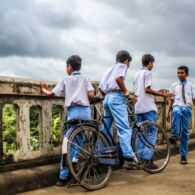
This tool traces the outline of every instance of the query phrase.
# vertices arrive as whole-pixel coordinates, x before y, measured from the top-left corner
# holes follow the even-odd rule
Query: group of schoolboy
[[[138,163],[130,143],[132,134],[132,130],[129,124],[127,110],[126,98],[130,99],[134,102],[137,121],[141,122],[147,120],[151,122],[156,122],[157,118],[157,108],[155,103],[154,96],[171,97],[171,100],[169,106],[167,120],[170,121],[170,114],[172,110],[172,134],[169,141],[175,145],[180,135],[180,146],[181,164],[187,164],[188,146],[188,131],[192,114],[192,109],[193,99],[195,99],[195,86],[186,80],[188,73],[188,68],[185,66],[178,67],[177,73],[179,81],[173,84],[169,93],[165,93],[153,90],[152,87],[152,75],[151,71],[154,65],[155,61],[154,57],[149,54],[142,55],[142,69],[137,73],[133,82],[133,85],[135,96],[129,95],[129,91],[127,89],[124,81],[132,59],[131,55],[126,50],[121,50],[116,55],[116,63],[105,72],[102,77],[99,86],[100,91],[104,98],[104,112],[105,116],[112,116],[113,120],[106,121],[109,129],[110,129],[114,120],[117,128],[117,132],[123,157],[123,168],[131,168],[137,165]],[[65,106],[67,109],[67,120],[76,118],[79,119],[91,119],[91,113],[89,99],[95,97],[94,89],[89,78],[81,74],[80,72],[82,61],[78,55],[71,55],[66,62],[66,70],[68,75],[61,79],[52,91],[48,90],[47,85],[43,80],[40,85],[43,93],[44,93],[48,96],[54,96],[65,95]],[[66,185],[70,180],[70,176],[62,157],[61,162],[59,178],[57,184],[59,186]],[[146,153],[138,158],[147,161],[152,168],[159,168],[152,162],[152,154]],[[150,134],[151,139],[156,140],[155,128]],[[142,147],[140,143],[139,147]]]

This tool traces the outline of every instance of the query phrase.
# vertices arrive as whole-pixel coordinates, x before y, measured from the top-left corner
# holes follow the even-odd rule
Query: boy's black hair
[[[179,66],[178,69],[180,69],[184,70],[187,75],[189,71],[189,68],[187,66],[181,65],[183,66]]]
[[[81,69],[81,65],[82,61],[81,57],[77,55],[73,55],[69,57],[66,62],[67,66],[69,64],[73,69],[73,70],[77,71],[75,70],[80,70]]]
[[[155,61],[154,57],[150,54],[146,54],[142,56],[142,62],[143,66],[147,66],[150,62],[154,62]]]
[[[130,54],[128,54],[130,53],[124,50],[122,50],[118,51],[118,53],[116,55],[116,62],[124,63],[127,59],[129,62],[132,61],[132,58]]]

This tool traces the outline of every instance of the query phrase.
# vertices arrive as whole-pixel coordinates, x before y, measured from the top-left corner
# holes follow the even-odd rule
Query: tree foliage
[[[2,120],[3,130],[3,147],[4,153],[14,153],[16,150],[16,110],[14,105],[10,104],[6,104],[3,109],[3,116]],[[40,107],[34,106],[30,108],[30,146],[30,150],[34,151],[39,149],[40,141],[40,135],[41,127],[40,125],[42,121],[40,121]],[[52,124],[52,133],[50,142],[51,142],[54,147],[58,146],[60,142],[61,134],[60,122],[61,123],[60,109],[58,106],[54,106],[52,110],[52,115],[53,119]]]
[[[61,122],[61,117],[60,108],[57,106],[53,106],[52,113],[52,119],[53,117],[52,126],[52,131],[51,140],[50,140],[53,146],[55,147],[59,145],[60,144],[61,132],[60,124]]]
[[[5,153],[12,153],[16,151],[16,111],[14,105],[10,104],[6,104],[3,108],[3,116],[2,120],[3,134],[3,149]]]

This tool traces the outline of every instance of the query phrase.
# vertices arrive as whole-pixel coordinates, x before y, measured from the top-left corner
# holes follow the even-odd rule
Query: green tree
[[[61,131],[60,122],[61,122],[60,111],[61,110],[59,106],[53,106],[52,111],[52,120],[53,118],[52,125],[52,129],[51,142],[55,148],[57,146],[60,144]]]
[[[39,140],[40,124],[40,120],[39,122],[40,116],[39,118],[40,112],[40,108],[38,106],[34,106],[30,108],[30,150],[35,151],[39,148]]]
[[[3,108],[3,116],[2,120],[3,128],[3,149],[5,153],[12,153],[16,151],[16,113],[15,106],[11,104],[5,104],[5,106]]]

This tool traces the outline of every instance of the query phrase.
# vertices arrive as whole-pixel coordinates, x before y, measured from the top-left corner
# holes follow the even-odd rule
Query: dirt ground
[[[88,191],[78,186],[69,188],[53,186],[29,192],[23,193],[23,195],[48,195],[52,194],[61,195],[61,194],[81,195],[85,194],[92,195],[137,195],[195,195],[195,150],[189,152],[189,164],[185,165],[180,165],[179,160],[180,157],[178,155],[172,156],[168,166],[162,173],[156,174],[149,174],[141,170],[134,170],[129,171],[121,169],[122,170],[113,171],[109,184],[104,188],[100,190],[96,191]]]

